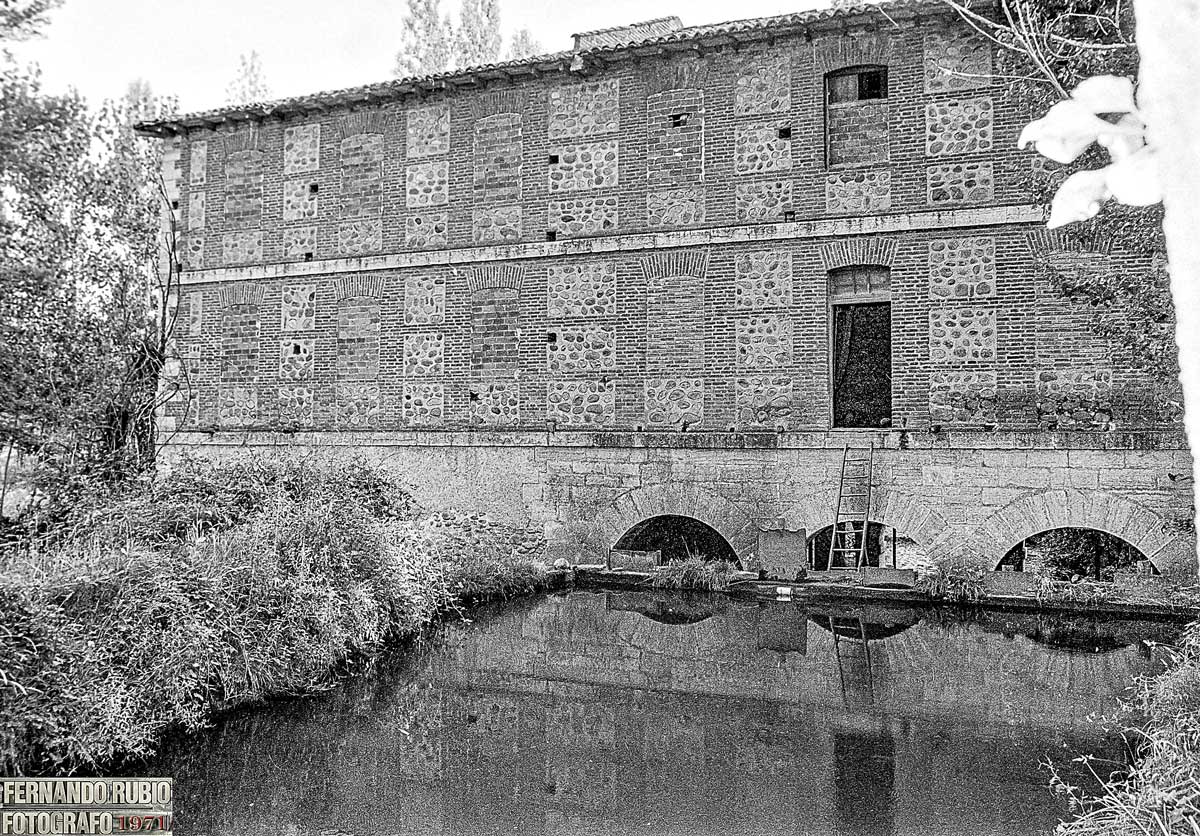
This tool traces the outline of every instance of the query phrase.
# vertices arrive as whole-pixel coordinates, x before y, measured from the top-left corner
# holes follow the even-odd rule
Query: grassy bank
[[[253,461],[219,468],[191,462],[154,486],[107,497],[74,510],[50,532],[0,552],[0,774],[93,770],[151,753],[165,730],[201,728],[223,709],[269,697],[302,694],[325,686],[355,662],[390,642],[408,637],[463,600],[529,591],[544,583],[545,571],[526,535],[477,516],[426,513],[385,476],[361,464],[342,465],[333,473],[314,464]]]
[[[1071,787],[1063,787],[1078,815],[1057,829],[1060,836],[1200,836],[1200,623],[1195,624],[1186,632],[1172,652],[1171,666],[1162,674],[1136,682],[1134,698],[1122,708],[1116,724],[1138,753],[1134,768],[1109,776],[1098,764],[1092,767],[1105,780],[1102,794],[1088,797]]]

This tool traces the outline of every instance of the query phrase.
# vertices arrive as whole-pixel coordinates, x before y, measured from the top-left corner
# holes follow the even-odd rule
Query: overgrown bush
[[[937,566],[917,579],[916,589],[933,599],[966,604],[978,603],[987,597],[985,587],[985,572],[982,568],[967,564],[946,564]]]
[[[1135,747],[1137,758],[1133,767],[1110,775],[1098,772],[1104,790],[1094,797],[1056,778],[1056,787],[1065,794],[1078,816],[1057,829],[1058,836],[1194,836],[1200,832],[1200,623],[1193,624],[1176,647],[1170,651],[1170,667],[1157,677],[1138,679],[1133,699],[1123,705],[1115,724]],[[1092,758],[1081,758],[1096,772]]]
[[[379,472],[357,463],[326,470],[309,461],[274,462],[259,459],[221,468],[194,462],[142,494],[128,492],[109,506],[82,507],[68,526],[0,554],[0,773],[97,768],[149,753],[167,729],[198,730],[220,709],[273,696],[297,694],[325,687],[348,662],[374,652],[389,640],[410,636],[464,598],[504,594],[536,588],[544,571],[532,558],[514,556],[514,533],[482,517],[471,517],[468,536],[464,516],[419,516],[406,493]]]
[[[667,565],[658,568],[650,581],[655,588],[706,590],[725,590],[729,588],[731,576],[737,572],[736,564],[722,560],[706,561],[698,557],[692,557],[685,560],[670,560]]]
[[[1108,601],[1112,592],[1111,584],[1086,580],[1081,580],[1076,582],[1057,580],[1052,577],[1043,576],[1038,579],[1036,598],[1041,603],[1068,603],[1088,607],[1095,607]]]

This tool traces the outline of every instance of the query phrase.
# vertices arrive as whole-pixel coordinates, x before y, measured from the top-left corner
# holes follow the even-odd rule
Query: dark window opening
[[[660,564],[665,565],[671,561],[683,561],[693,557],[703,560],[725,560],[735,564],[739,561],[734,550],[722,535],[710,526],[694,518],[680,515],[660,515],[640,522],[623,535],[614,548],[625,550],[647,552],[658,551]]]
[[[669,117],[671,127],[678,128],[686,126],[689,122],[690,114],[685,112],[672,114]]]
[[[547,157],[550,164],[558,164],[560,160],[559,154],[551,154]]]
[[[557,343],[557,336],[556,332],[547,332],[546,339],[547,344],[553,344]]]
[[[306,262],[311,262],[314,256],[312,252],[305,252],[303,259]]]
[[[889,302],[872,302],[860,304],[837,304],[833,306],[833,381],[833,426],[851,428],[878,428],[891,426],[891,331]]]
[[[479,393],[475,391],[471,391],[469,394],[469,402],[477,402],[481,399]]]
[[[827,101],[831,104],[880,99],[887,99],[887,69],[883,67],[859,67],[839,71],[830,74],[826,77]]]
[[[792,136],[792,127],[780,127],[777,132],[778,137],[779,139],[790,140]]]
[[[309,185],[309,194],[318,194],[319,190],[319,185],[314,183]]]
[[[180,207],[180,203],[178,200],[174,200],[171,202],[171,206],[173,210],[178,210]]]
[[[546,241],[556,241],[557,236],[557,232],[554,230],[546,230]]]
[[[795,222],[796,218],[796,214],[794,210],[785,210],[783,213],[783,221],[786,223],[790,223]]]

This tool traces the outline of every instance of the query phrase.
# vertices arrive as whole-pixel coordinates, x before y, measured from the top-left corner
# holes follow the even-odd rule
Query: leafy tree
[[[226,88],[226,100],[229,105],[241,105],[266,101],[271,98],[271,91],[266,82],[259,54],[252,50],[248,55],[242,54],[239,58],[239,68],[235,77]]]
[[[530,31],[525,27],[513,33],[507,57],[508,60],[516,60],[540,54],[542,50],[541,44],[534,39]]]
[[[159,107],[158,98],[154,93],[150,84],[145,79],[136,79],[128,85],[124,101],[125,111],[132,124],[153,119],[157,114]]]
[[[395,74],[402,77],[438,73],[448,70],[451,58],[451,41],[453,26],[448,15],[443,16],[439,0],[407,0],[407,13],[404,19],[401,41],[401,48],[396,57]]]
[[[22,40],[34,36],[47,21],[47,13],[60,6],[63,0],[0,0],[0,41],[13,41]]]
[[[477,66],[493,62],[497,59],[501,49],[500,16],[498,0],[463,0],[460,15],[460,24],[455,33],[454,43],[457,66],[462,67]]]
[[[406,0],[406,10],[401,37],[401,48],[396,56],[394,72],[399,78],[440,73],[455,68],[493,63],[501,59],[502,43],[499,0],[462,0],[458,26],[454,24],[449,15],[443,15],[439,0]],[[537,54],[542,49],[526,28],[513,34],[506,58],[513,60]]]
[[[6,56],[0,64],[0,369],[0,448],[30,455],[39,467],[39,489],[53,500],[66,503],[81,486],[140,472],[153,463],[155,444],[153,415],[159,398],[158,379],[167,357],[174,312],[168,301],[178,283],[173,229],[163,229],[160,210],[165,198],[157,146],[132,132],[133,121],[173,109],[171,103],[158,103],[145,83],[134,85],[125,101],[106,104],[94,115],[77,94],[45,95],[37,71],[22,69]],[[7,488],[7,467],[0,498]]]

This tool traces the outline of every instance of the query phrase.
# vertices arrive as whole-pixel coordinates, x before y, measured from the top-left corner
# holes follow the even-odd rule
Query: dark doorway
[[[639,551],[661,551],[661,560],[664,565],[672,560],[683,561],[696,556],[704,560],[724,560],[735,564],[739,561],[734,550],[719,532],[697,519],[680,515],[660,515],[642,521],[626,532],[616,544],[616,549]]]
[[[895,799],[895,747],[892,737],[885,731],[878,734],[865,732],[834,733],[835,787],[835,807],[838,820],[844,827],[844,832],[865,836],[892,834],[895,830],[893,803]]]
[[[868,527],[868,535],[866,547],[866,564],[873,567],[893,565],[894,558],[895,530],[876,522],[869,522]],[[815,570],[824,571],[829,568],[830,544],[833,527],[827,526],[811,536],[807,544],[809,565]]]
[[[833,427],[871,428],[889,427],[891,423],[891,330],[889,301],[855,304],[837,304],[832,307],[833,325]]]

